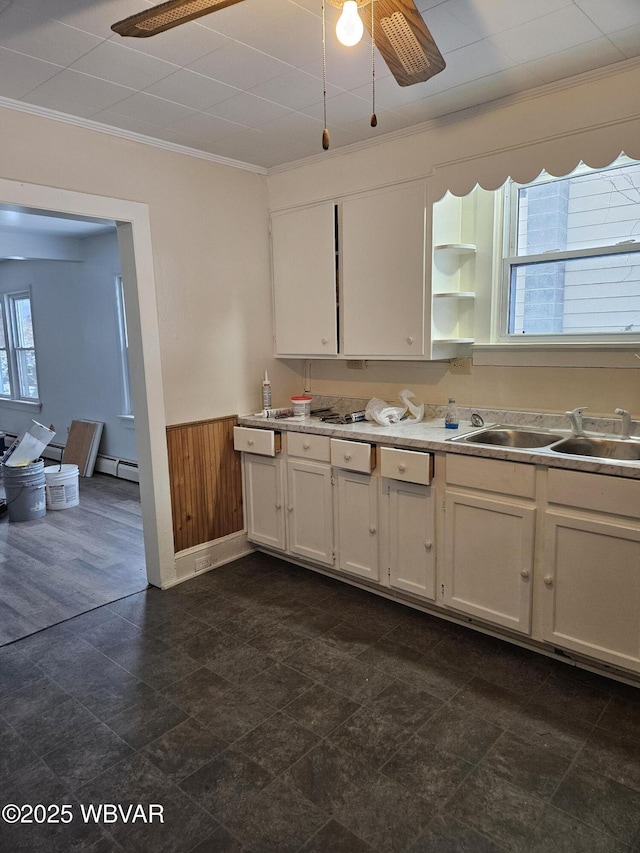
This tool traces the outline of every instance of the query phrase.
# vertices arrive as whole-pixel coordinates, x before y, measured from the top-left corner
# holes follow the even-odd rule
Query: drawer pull
[[[553,577],[549,575],[548,575],[544,577],[544,581],[545,585],[550,586],[553,584]]]
[[[414,338],[410,336],[409,335],[406,339],[407,344],[412,345],[414,341]]]
[[[521,570],[520,574],[523,579],[528,579],[530,574],[529,570],[524,569],[522,570]]]
[[[254,440],[252,439],[248,439],[247,441],[247,445],[249,446],[253,446],[254,444]]]
[[[370,526],[369,529],[369,533],[373,535],[374,534],[376,533],[376,527],[374,526]]]
[[[275,509],[278,510],[280,510],[282,507],[281,503],[276,503],[275,505]]]
[[[305,450],[309,450],[311,446],[310,442],[306,441],[304,441],[303,444],[303,449]]]
[[[348,462],[349,461],[350,461],[352,457],[350,453],[345,453],[344,456],[344,460]]]
[[[324,336],[321,340],[322,344],[325,345],[328,343],[328,339],[325,337]]]
[[[426,541],[424,544],[425,549],[428,551],[429,551],[432,549],[433,545],[434,544],[430,541]]]
[[[406,470],[406,465],[404,464],[399,464],[398,466],[398,470],[400,473],[404,473]]]
[[[288,508],[287,509],[290,514],[293,511],[294,507],[290,505],[286,507]]]

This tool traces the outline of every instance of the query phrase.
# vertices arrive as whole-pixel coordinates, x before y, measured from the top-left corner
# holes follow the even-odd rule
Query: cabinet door
[[[544,640],[560,647],[576,651],[612,664],[640,672],[640,526],[606,521],[593,517],[574,517],[568,514],[549,512],[545,516],[544,570],[542,595]]]
[[[243,465],[245,489],[245,501],[248,535],[250,541],[283,551],[285,550],[285,528],[283,498],[283,476],[282,461],[278,458],[263,457],[245,453],[243,457]]]
[[[425,281],[425,187],[421,184],[400,188],[370,196],[343,201],[341,208],[341,237],[339,249],[341,262],[344,353],[350,356],[422,356],[424,352]]]
[[[327,565],[333,565],[333,526],[331,469],[329,465],[290,459],[287,464],[288,480],[287,504],[288,552]]]
[[[337,499],[334,505],[338,562],[338,569],[375,581],[379,581],[378,524],[378,480],[370,475],[340,470],[335,473],[337,488]]]
[[[435,566],[434,521],[434,511],[435,503],[431,487],[409,484],[394,480],[388,480],[386,505],[388,514],[386,534],[388,538],[389,578],[391,587],[431,600],[435,600],[436,578]]]
[[[520,632],[529,633],[531,618],[531,577],[533,562],[535,507],[500,499],[450,490],[446,492],[445,511],[444,575],[444,603],[463,612]]]
[[[275,345],[276,355],[336,355],[338,350],[337,333],[336,282],[335,209],[331,202],[307,208],[274,215],[271,222],[274,303]]]

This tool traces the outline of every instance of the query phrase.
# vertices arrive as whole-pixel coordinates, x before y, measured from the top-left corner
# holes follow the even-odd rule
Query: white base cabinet
[[[378,541],[378,478],[367,474],[338,469],[334,476],[336,491],[334,506],[334,512],[336,537],[337,569],[376,582],[380,581],[380,565]]]
[[[432,487],[392,480],[383,480],[383,496],[381,537],[384,547],[390,587],[433,602],[436,597],[435,501]]]
[[[331,466],[325,464],[296,459],[287,459],[287,515],[288,551],[293,555],[325,565],[332,566],[334,562],[333,549],[333,506]]]
[[[535,466],[488,459],[448,455],[446,459],[446,477],[444,539],[443,599],[446,606],[520,633],[530,634],[536,509],[535,504]]]
[[[545,515],[544,553],[541,568],[542,582],[540,591],[544,640],[558,647],[581,653],[613,665],[640,671],[640,522],[637,517],[640,504],[640,482],[581,472],[549,471],[549,499],[552,503]],[[593,512],[596,507],[603,512]]]
[[[277,550],[284,551],[286,546],[285,529],[283,464],[280,458],[243,453],[243,466],[245,514],[249,541]]]

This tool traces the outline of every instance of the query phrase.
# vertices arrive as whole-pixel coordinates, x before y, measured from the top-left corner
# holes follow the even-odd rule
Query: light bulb
[[[364,29],[363,23],[358,13],[358,8],[356,0],[345,0],[342,13],[336,25],[336,34],[339,41],[345,46],[351,47],[359,43],[363,35]]]

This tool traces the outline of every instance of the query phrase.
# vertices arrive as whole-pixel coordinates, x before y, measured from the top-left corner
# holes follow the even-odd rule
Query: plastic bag
[[[404,405],[401,407],[393,406],[389,406],[387,402],[379,398],[372,398],[368,403],[365,410],[365,419],[372,421],[384,426],[388,426],[404,420],[411,422],[421,421],[424,413],[424,404],[413,404],[409,398],[415,397],[414,392],[407,390],[403,390],[400,394],[400,398]]]

